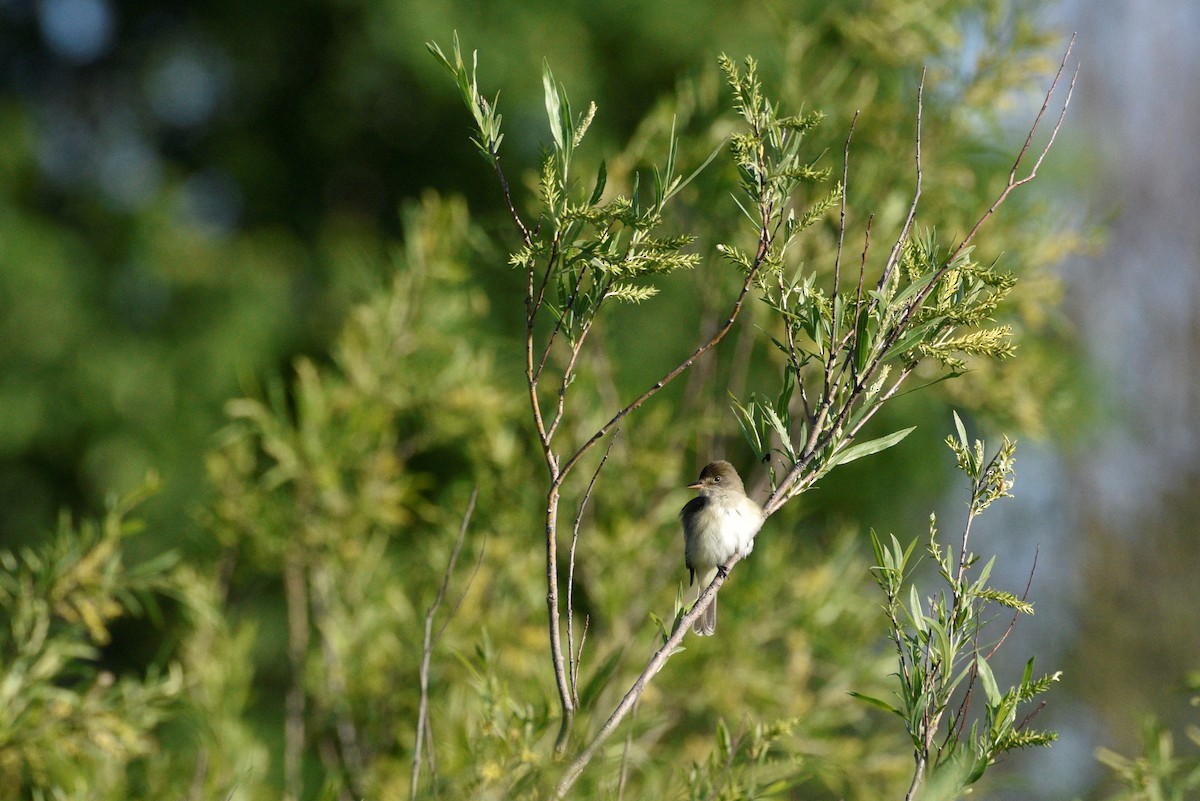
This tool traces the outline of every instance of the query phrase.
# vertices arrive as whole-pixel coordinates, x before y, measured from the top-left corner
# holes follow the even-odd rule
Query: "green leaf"
[[[827,468],[845,464],[890,448],[901,441],[913,431],[916,427],[909,427],[886,436],[855,445],[833,455],[827,463]]]
[[[885,557],[882,545],[874,529],[870,527],[869,534],[874,555],[876,565],[883,568],[893,567],[893,565],[889,565]]]
[[[775,407],[781,415],[787,415],[790,404],[790,401],[794,391],[795,383],[795,376],[793,370],[789,367],[784,369],[783,385]]]
[[[854,691],[848,691],[850,696],[876,707],[895,714],[899,716],[903,716],[900,710],[891,704],[883,700]]]
[[[964,425],[956,410],[952,412],[959,439],[962,446],[965,449],[969,448],[969,443]]]
[[[600,200],[606,185],[607,175],[606,162],[602,159],[599,166],[595,189],[589,201],[589,206],[593,206]]]
[[[910,585],[910,597],[909,601],[910,613],[915,627],[920,631],[925,631],[927,627],[927,619],[923,612],[921,603],[919,593],[915,584]]]
[[[564,148],[565,139],[562,124],[561,108],[559,94],[548,61],[544,60],[543,65],[543,79],[546,109],[550,124],[551,131],[556,147],[561,152]]]
[[[989,706],[996,706],[1002,699],[1002,695],[1000,692],[993,673],[991,669],[983,655],[979,654],[976,659],[977,674],[986,694]]]
[[[907,566],[907,564],[918,542],[918,538],[914,538],[909,544],[907,548],[904,550],[901,562],[901,569]],[[894,545],[899,554],[899,544],[894,535],[892,537]]]
[[[873,349],[873,345],[868,334],[868,324],[870,316],[869,306],[863,306],[858,312],[855,329],[855,339],[853,358],[856,375],[861,375],[866,369],[868,360]]]
[[[939,325],[945,320],[945,316],[936,316],[909,330],[895,342],[885,355],[884,362],[890,362],[902,356],[923,339],[929,331]]]
[[[672,194],[678,193],[685,187],[711,163],[725,146],[725,142],[721,142],[709,155],[704,162],[685,178],[681,181],[677,182],[673,189]]]
[[[767,420],[767,421],[779,436],[783,447],[792,461],[796,459],[789,429],[787,424],[780,416],[768,401],[758,404]]]
[[[1023,690],[1029,687],[1032,678],[1034,666],[1034,657],[1032,657],[1027,661],[1020,685]]]
[[[731,398],[735,412],[735,417],[747,442],[751,445],[757,457],[761,457],[767,452],[753,412],[755,405],[752,399],[747,407],[742,406],[731,393]]]

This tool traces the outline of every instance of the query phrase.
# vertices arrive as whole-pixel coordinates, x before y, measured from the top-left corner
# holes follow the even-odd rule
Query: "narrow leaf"
[[[991,669],[983,655],[979,653],[976,660],[977,674],[986,694],[989,706],[996,706],[1001,701],[1002,697]]]
[[[916,427],[910,427],[885,436],[852,446],[833,455],[826,466],[830,468],[838,465],[842,465],[887,449],[898,443],[911,433]]]
[[[964,449],[969,448],[969,444],[964,424],[956,411],[952,412],[960,443]]]
[[[903,715],[900,710],[891,704],[883,700],[854,691],[847,693],[852,697],[879,708],[903,717]]]
[[[594,206],[600,199],[606,186],[607,175],[606,162],[602,159],[599,166],[595,189],[589,201],[589,206]]]
[[[564,140],[559,95],[548,61],[543,62],[543,79],[546,109],[550,124],[551,131],[556,147],[560,152],[564,147]]]

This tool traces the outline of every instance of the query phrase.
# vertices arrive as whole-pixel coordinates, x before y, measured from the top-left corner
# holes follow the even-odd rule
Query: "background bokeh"
[[[323,365],[352,305],[390,281],[393,252],[404,233],[399,207],[428,189],[464,197],[478,223],[503,241],[499,200],[491,175],[466,143],[468,121],[450,81],[424,49],[430,38],[448,45],[453,30],[479,57],[487,85],[500,91],[513,170],[535,163],[543,124],[539,75],[544,57],[574,97],[598,101],[593,148],[613,151],[631,138],[659,98],[711,65],[717,52],[757,55],[768,69],[789,63],[778,32],[802,25],[780,4],[636,2],[498,3],[438,0],[160,3],[101,0],[0,0],[0,546],[37,542],[62,510],[95,515],[107,495],[129,491],[156,469],[165,489],[141,510],[150,534],[132,545],[146,555],[172,547],[201,562],[220,550],[198,511],[212,499],[204,461],[231,397],[258,392],[303,354]],[[1092,755],[1098,746],[1134,752],[1142,719],[1151,712],[1180,729],[1193,718],[1182,683],[1200,665],[1198,504],[1200,473],[1200,153],[1199,8],[1189,0],[1065,2],[1008,5],[1050,36],[1054,56],[1074,30],[1081,75],[1066,125],[1034,191],[1088,247],[1053,266],[1064,287],[1055,347],[1079,361],[1055,373],[1054,412],[1040,417],[980,409],[980,420],[1020,437],[1016,500],[999,505],[985,524],[1010,571],[1002,582],[1020,589],[1035,549],[1039,560],[1031,594],[1039,613],[1011,647],[1016,665],[1030,649],[1066,675],[1040,722],[1062,734],[1055,748],[1023,756],[986,798],[1100,798],[1106,773]],[[912,476],[913,487],[896,489],[860,463],[809,512],[816,519],[919,528],[931,504],[952,510],[957,500],[940,496],[944,472],[925,468],[916,444],[873,469]],[[483,328],[510,344],[519,324],[512,273],[480,267],[471,280],[493,300]],[[984,61],[994,42],[966,35],[954,50],[965,61]],[[1014,104],[1003,143],[1018,143],[1031,106]],[[925,409],[924,444],[941,439],[945,417]],[[865,46],[859,31],[841,31],[843,48]],[[819,93],[826,75],[792,76]],[[909,167],[905,150],[896,155],[898,175]]]

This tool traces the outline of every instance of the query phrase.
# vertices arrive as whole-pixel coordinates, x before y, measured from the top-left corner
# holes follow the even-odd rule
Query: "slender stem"
[[[419,669],[419,703],[411,775],[410,798],[415,801],[418,794],[420,766],[426,734],[431,732],[428,713],[428,689],[430,664],[433,650],[445,627],[453,617],[466,592],[466,588],[436,634],[433,628],[434,618],[446,595],[451,578],[464,542],[468,525],[474,511],[478,493],[478,485],[473,490],[469,500],[436,597],[427,610],[425,618],[422,658]],[[468,589],[474,577],[474,571],[467,583]],[[483,553],[482,548],[478,559],[482,560]],[[476,572],[480,562],[476,562]],[[432,758],[432,747],[429,752]]]
[[[838,241],[834,265],[833,293],[835,297],[840,290],[840,280],[841,258],[843,250],[846,227],[846,216],[848,185],[848,169],[850,146],[860,111],[856,110],[851,121],[845,144],[843,162],[842,189],[841,193],[839,213]]]
[[[575,713],[575,706],[570,688],[563,654],[559,598],[557,552],[557,521],[560,498],[560,477],[551,482],[547,497],[546,510],[546,568],[548,629],[549,635],[552,665],[562,713],[559,733],[556,739],[555,751],[560,754],[564,752]]]
[[[989,659],[995,654],[1004,643],[1014,628],[1020,614],[1020,610],[1015,610],[1004,633],[985,657]],[[1027,584],[1021,597],[1022,602],[1027,600],[1031,587],[1040,551],[1040,546],[1035,550],[1035,554],[1027,581]]]
[[[927,760],[924,756],[918,754],[916,757],[916,765],[911,783],[905,796],[905,801],[913,801],[916,797],[917,791],[923,779]]]
[[[879,281],[878,287],[881,291],[890,279],[892,273],[899,261],[904,247],[910,235],[922,190],[922,173],[921,150],[923,103],[923,92],[926,71],[923,69],[918,87],[915,144],[915,187],[909,210],[901,232],[892,248]]]
[[[573,626],[573,594],[576,548],[579,537],[579,531],[586,506],[600,474],[609,456],[618,430],[609,442],[601,459],[595,470],[580,502],[572,530],[568,569],[566,606],[567,626],[567,649],[569,664],[569,676],[573,701],[578,707],[578,686],[579,656],[581,656],[583,641],[579,643],[580,649],[577,655],[574,647]]]
[[[497,147],[493,143],[489,148],[489,155],[501,186],[503,197],[510,216],[520,233],[523,243],[528,246],[532,245],[532,236],[515,208],[508,180],[501,166]]]

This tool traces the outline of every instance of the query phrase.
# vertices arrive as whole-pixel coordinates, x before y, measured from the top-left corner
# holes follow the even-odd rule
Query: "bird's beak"
[[[697,482],[687,485],[687,489],[693,489],[698,490],[703,486],[701,482],[697,480]]]

